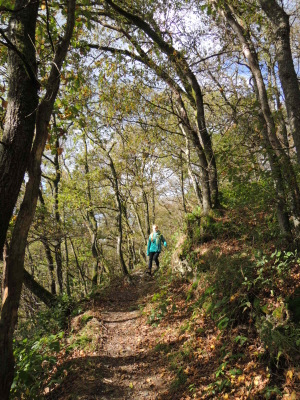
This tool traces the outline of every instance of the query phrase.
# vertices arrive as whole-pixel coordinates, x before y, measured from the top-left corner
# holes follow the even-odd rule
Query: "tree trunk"
[[[45,234],[41,237],[41,241],[45,249],[46,257],[48,262],[48,266],[50,278],[51,293],[56,296],[56,288],[54,274],[54,262],[53,258],[48,239]],[[43,191],[39,190],[39,199],[42,205],[42,207],[43,211],[41,217],[42,222],[45,222],[45,218],[43,213],[46,211],[46,208],[42,192]]]
[[[152,225],[155,224],[156,220],[156,211],[155,194],[155,187],[152,179],[151,182],[151,187],[152,203]],[[151,175],[153,176],[152,173]]]
[[[60,237],[59,239],[59,243],[54,246],[55,253],[56,269],[57,279],[59,287],[59,291],[62,296],[63,292],[63,280],[62,261],[61,244]]]
[[[68,48],[73,31],[75,19],[75,0],[69,0],[68,5],[66,31],[64,36],[56,52],[47,83],[45,96],[41,102],[38,109],[36,119],[36,133],[29,159],[28,172],[29,178],[27,183],[23,200],[15,224],[12,235],[9,252],[5,254],[4,266],[3,293],[0,324],[0,400],[8,400],[14,372],[14,364],[12,344],[13,344],[13,335],[16,323],[24,273],[24,261],[28,232],[33,219],[37,203],[41,172],[41,160],[44,148],[46,143],[48,132],[47,128],[49,123],[55,99],[58,91],[60,70],[67,53]],[[22,27],[22,21],[17,22],[13,21],[16,26]],[[16,13],[18,20],[23,11]],[[36,12],[35,8],[30,10],[31,13]],[[35,6],[38,6],[38,2],[33,2]],[[29,98],[32,94],[26,93]],[[28,13],[27,7],[25,7],[26,13]],[[25,126],[28,119],[25,118]],[[32,39],[34,42],[34,34]]]
[[[97,241],[97,236],[94,234],[92,234],[92,253],[94,260],[93,272],[92,281],[92,286],[94,287],[98,285],[98,280],[100,268],[101,268],[100,263],[100,255],[98,250]]]
[[[208,133],[205,120],[203,98],[201,90],[196,77],[192,73],[194,82],[192,86],[195,91],[196,89],[196,103],[197,111],[196,109],[197,122],[198,134],[203,142],[203,146],[206,157],[208,168],[208,172],[210,192],[210,201],[213,208],[220,208],[218,185],[218,180],[216,162],[212,146],[211,139]]]
[[[202,203],[202,194],[195,176],[191,166],[190,157],[190,149],[189,140],[186,136],[186,149],[185,151],[187,164],[188,170],[189,175],[192,182],[192,183],[196,197],[198,201],[198,204],[201,205]]]
[[[145,207],[145,227],[147,236],[149,236],[151,231],[150,224],[150,220],[149,207],[148,198],[146,193],[143,187],[142,188],[142,196]]]
[[[193,143],[193,146],[197,153],[200,163],[200,183],[202,191],[201,196],[201,202],[203,213],[204,215],[208,214],[212,207],[210,191],[209,178],[208,167],[206,158],[201,145],[199,141],[198,135],[192,129],[188,124],[185,115],[185,110],[183,104],[182,105],[181,110],[179,110],[182,119],[185,123],[180,124],[181,129],[184,134],[186,138],[189,142]],[[197,196],[198,198],[198,194],[196,192]]]
[[[85,275],[83,270],[79,263],[75,248],[73,242],[71,238],[69,238],[71,245],[72,249],[75,259],[76,265],[79,271],[81,278],[83,282],[85,292],[86,296],[88,292],[87,290],[87,286],[85,278]]]
[[[286,107],[292,134],[293,137],[297,155],[298,163],[300,163],[300,93],[299,84],[293,61],[290,43],[290,30],[289,17],[283,9],[275,0],[259,0],[262,8],[271,22],[275,37],[276,59],[278,66],[279,76],[284,94]]]
[[[120,196],[118,179],[113,160],[108,151],[102,147],[107,156],[109,160],[109,165],[111,170],[112,176],[112,184],[115,196],[115,200],[117,209],[118,210],[117,219],[118,238],[117,239],[117,253],[119,260],[120,266],[125,276],[130,276],[124,259],[122,247],[123,238],[122,215],[123,214],[122,209],[122,205]]]
[[[276,196],[275,200],[276,206],[276,210],[279,227],[282,234],[289,240],[292,236],[291,228],[289,220],[289,215],[286,209],[287,208],[287,204],[284,185],[284,182],[278,158],[272,148],[270,144],[264,118],[261,111],[259,115],[263,137],[264,144],[270,164],[272,177],[275,187]]]
[[[56,296],[53,295],[41,285],[33,278],[31,274],[29,274],[24,268],[24,283],[27,288],[40,300],[48,307],[50,308],[54,306],[57,300]]]
[[[24,7],[20,12],[12,14],[9,24],[8,38],[15,48],[8,51],[8,66],[9,82],[8,105],[3,136],[0,146],[0,252],[2,259],[2,252],[10,219],[11,218],[28,163],[34,133],[36,113],[38,102],[38,87],[36,79],[35,30],[39,1],[16,0],[15,4],[16,8]],[[13,380],[14,366],[12,343],[13,334],[17,320],[17,311],[19,306],[23,277],[23,267],[26,243],[22,242],[23,246],[20,251],[13,246],[13,250],[17,250],[14,255],[4,252],[3,281],[0,329],[0,400],[8,400],[10,389]],[[17,261],[20,254],[22,266],[20,269]]]
[[[12,45],[8,45],[8,70],[9,82],[8,103],[3,136],[0,145],[0,254],[2,259],[2,252],[10,219],[13,212],[28,163],[30,151],[34,134],[36,111],[38,104],[38,90],[39,86],[36,77],[37,66],[36,63],[35,40],[35,33],[37,14],[39,1],[31,0],[15,0],[15,8],[22,8],[20,12],[13,13],[9,23],[8,39]]]
[[[99,272],[101,268],[100,261],[100,253],[98,247],[97,240],[97,236],[98,226],[92,206],[92,194],[90,186],[89,172],[88,155],[88,151],[86,139],[86,135],[84,135],[83,140],[84,140],[85,158],[85,171],[87,183],[87,190],[88,202],[89,202],[88,206],[88,210],[86,214],[87,225],[90,235],[91,239],[91,243],[92,253],[94,260],[92,282],[92,286],[94,287],[98,285]]]
[[[61,178],[61,174],[59,162],[59,155],[58,150],[60,147],[59,140],[59,136],[56,137],[55,148],[56,152],[55,153],[54,159],[55,173],[55,177],[53,181],[54,186],[55,208],[55,218],[57,226],[57,243],[55,246],[55,250],[56,270],[59,289],[61,296],[63,293],[63,267],[62,262],[61,239],[62,235],[61,228],[61,219],[59,209],[59,183]]]
[[[65,235],[64,240],[65,249],[66,259],[66,267],[67,273],[66,278],[67,276],[66,282],[67,294],[70,298],[71,296],[70,280],[69,265],[69,254],[67,241],[67,237]]]
[[[180,151],[180,184],[181,192],[182,204],[185,215],[187,212],[186,202],[185,198],[184,183],[184,179],[183,162],[182,151]]]
[[[52,295],[56,295],[56,287],[54,273],[54,262],[48,240],[46,237],[42,237],[41,240],[44,246],[47,260],[48,264],[49,273],[50,277],[50,283],[51,291]]]
[[[269,67],[269,71],[271,80],[271,86],[273,89],[273,94],[275,99],[274,102],[274,107],[277,111],[279,120],[278,129],[277,135],[287,155],[290,156],[290,148],[286,123],[283,113],[282,106],[280,98],[280,92],[278,88],[275,71],[275,66],[273,62]]]
[[[221,11],[223,15],[236,34],[242,45],[244,55],[247,60],[254,79],[257,97],[259,102],[262,114],[264,120],[262,132],[266,133],[264,139],[264,144],[268,155],[277,194],[278,209],[281,214],[288,209],[286,199],[282,174],[286,179],[288,186],[289,194],[291,198],[293,214],[297,221],[300,216],[300,193],[294,170],[289,158],[281,146],[276,134],[276,128],[269,105],[267,93],[260,68],[256,52],[247,31],[240,25],[229,7],[225,5],[225,9]],[[290,229],[287,222],[287,216],[282,215],[279,220],[285,220],[286,222],[280,225],[284,229],[283,234],[290,235]]]

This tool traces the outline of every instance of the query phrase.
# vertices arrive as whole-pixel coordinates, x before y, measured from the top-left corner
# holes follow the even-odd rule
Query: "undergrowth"
[[[190,282],[186,291],[186,309],[191,312],[189,318],[181,327],[178,334],[186,334],[189,341],[193,336],[194,344],[194,365],[198,365],[195,358],[206,357],[209,352],[216,352],[214,358],[214,379],[199,391],[199,384],[187,377],[184,359],[184,348],[173,350],[170,346],[162,347],[168,354],[171,369],[177,374],[172,387],[175,393],[180,386],[182,393],[187,393],[196,398],[201,394],[201,398],[230,398],[239,391],[249,398],[273,399],[278,398],[294,399],[297,395],[294,386],[298,380],[300,353],[300,293],[299,270],[300,258],[296,250],[290,251],[280,239],[280,234],[276,232],[279,241],[269,241],[275,233],[270,231],[270,217],[264,214],[249,218],[248,212],[244,210],[244,214],[224,211],[203,216],[198,208],[195,212],[187,215],[184,231],[185,239],[178,254],[180,259],[187,261],[193,272]],[[170,318],[179,309],[172,297],[170,284],[169,291],[165,289],[152,298],[153,304],[148,321],[157,325]],[[200,350],[196,347],[198,338],[206,335],[207,317],[214,324],[216,344]],[[248,376],[242,369],[249,369]]]
[[[82,302],[76,302],[67,296],[58,297],[55,307],[41,311],[37,313],[34,320],[28,320],[24,323],[19,325],[15,341],[14,342],[15,371],[14,380],[11,389],[10,398],[15,400],[24,399],[33,400],[43,398],[44,389],[49,390],[58,384],[62,382],[65,376],[65,371],[59,367],[61,358],[66,357],[76,349],[84,348],[90,345],[92,340],[84,331],[85,327],[92,318],[92,316],[83,314],[84,308]],[[73,336],[69,325],[70,317],[74,317],[78,315],[82,315],[80,322],[80,332]]]

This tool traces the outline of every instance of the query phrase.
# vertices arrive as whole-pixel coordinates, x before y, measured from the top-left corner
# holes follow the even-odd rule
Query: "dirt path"
[[[99,337],[99,348],[91,354],[87,354],[73,359],[63,366],[68,372],[68,376],[61,385],[60,389],[53,392],[47,399],[77,400],[140,400],[144,399],[151,400],[158,400],[167,387],[165,363],[161,356],[155,349],[155,330],[146,322],[141,310],[141,305],[150,299],[156,288],[156,280],[147,278],[142,273],[133,275],[133,285],[128,284],[116,285],[105,298],[97,298],[93,306],[93,312],[99,315],[99,324],[101,323],[102,331]]]
[[[134,287],[118,292],[112,305],[102,313],[103,323],[107,330],[103,346],[103,381],[104,385],[100,388],[97,399],[109,400],[130,399],[149,399],[147,400],[157,399],[157,395],[165,390],[165,383],[163,377],[163,372],[161,362],[156,353],[151,351],[148,345],[150,340],[151,328],[146,325],[141,312],[138,308],[139,299],[142,302],[145,294],[153,291],[156,282],[147,280],[141,275],[135,275],[134,280]]]

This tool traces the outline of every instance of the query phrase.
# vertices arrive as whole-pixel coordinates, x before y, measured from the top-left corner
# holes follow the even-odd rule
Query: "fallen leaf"
[[[293,370],[289,370],[286,374],[286,376],[287,380],[292,380],[293,376]]]

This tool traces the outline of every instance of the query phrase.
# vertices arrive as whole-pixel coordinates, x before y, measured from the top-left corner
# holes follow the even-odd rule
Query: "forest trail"
[[[154,358],[148,355],[144,348],[140,345],[142,340],[139,329],[140,325],[140,319],[138,310],[126,313],[111,311],[106,313],[106,323],[108,327],[108,340],[103,350],[108,354],[103,360],[103,365],[105,369],[105,377],[103,381],[108,384],[104,388],[103,393],[108,395],[108,399],[134,398],[138,399],[155,398],[155,393],[160,392],[163,385],[162,379],[158,375],[159,369]],[[113,383],[113,387],[109,386]]]
[[[127,400],[131,399],[138,400],[145,399],[149,400],[160,399],[162,394],[166,391],[169,384],[170,374],[166,367],[164,357],[153,349],[161,333],[156,331],[147,322],[141,311],[141,306],[150,300],[157,286],[155,279],[149,278],[141,272],[133,274],[133,284],[116,282],[105,296],[95,298],[92,305],[93,315],[98,315],[101,331],[97,350],[90,354],[81,351],[80,357],[74,357],[63,366],[68,372],[68,377],[46,398],[51,400],[58,399],[71,400],[75,399],[86,400],[96,399],[101,400]]]
[[[151,292],[156,283],[142,276],[135,276],[133,287],[119,292],[111,306],[102,313],[104,325],[107,329],[103,347],[103,384],[96,398],[105,400],[134,399],[157,399],[157,394],[164,391],[163,369],[161,365],[161,361],[156,354],[152,354],[149,348],[149,326],[144,325],[144,319],[138,307],[139,301],[143,300],[143,296],[147,293]]]

